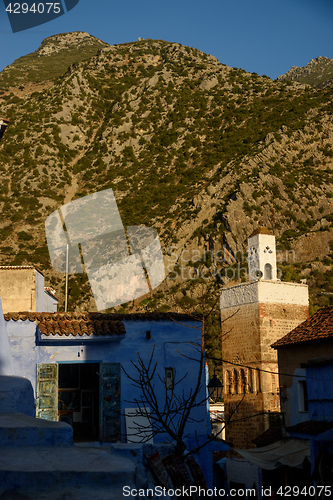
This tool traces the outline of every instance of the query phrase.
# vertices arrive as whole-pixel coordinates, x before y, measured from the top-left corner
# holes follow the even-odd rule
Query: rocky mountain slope
[[[74,32],[55,35],[45,39],[37,50],[30,54],[21,57],[5,68],[0,74],[0,88],[2,92],[6,89],[14,88],[21,90],[28,89],[35,85],[44,86],[49,82],[63,75],[71,64],[75,64],[88,59],[94,55],[100,50],[108,45],[100,40],[84,32]]]
[[[326,57],[320,56],[314,59],[313,59],[304,67],[300,67],[294,66],[285,74],[278,77],[279,81],[285,80],[296,81],[314,86],[320,87],[333,86],[333,60]]]
[[[202,290],[209,303],[223,284],[246,279],[246,239],[260,223],[274,229],[280,251],[279,273],[286,280],[307,279],[311,289],[312,302],[316,307],[332,303],[333,283],[332,261],[333,257],[333,87],[318,88],[282,80],[276,81],[221,64],[213,57],[192,48],[159,40],[143,40],[110,47],[87,34],[73,33],[47,38],[33,56],[35,67],[27,80],[19,80],[20,88],[14,88],[12,74],[18,71],[23,57],[1,73],[0,115],[10,119],[10,124],[0,145],[1,265],[35,264],[41,268],[61,298],[64,292],[64,275],[51,269],[46,243],[44,223],[47,216],[58,207],[84,195],[108,188],[114,189],[124,226],[143,224],[157,228],[162,243],[168,277],[151,295],[123,306],[119,310],[166,310],[200,304]],[[70,280],[70,310],[95,309],[86,275],[71,275]],[[62,61],[52,79],[50,74],[45,82],[46,69],[61,56]],[[81,50],[77,49],[78,40],[82,40]]]

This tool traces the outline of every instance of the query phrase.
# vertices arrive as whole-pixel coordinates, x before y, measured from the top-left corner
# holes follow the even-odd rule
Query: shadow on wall
[[[27,378],[12,376],[0,376],[0,413],[23,413],[31,417],[35,417],[35,403],[34,394],[31,382]]]
[[[6,322],[5,322],[2,309],[1,298],[0,301],[0,376],[5,375],[12,376],[10,375],[15,375],[14,365],[11,353],[7,330]]]

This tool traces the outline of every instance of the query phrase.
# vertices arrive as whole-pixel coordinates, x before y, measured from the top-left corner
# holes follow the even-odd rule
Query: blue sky
[[[179,43],[193,47],[215,56],[222,63],[275,78],[289,70],[293,66],[304,66],[314,57],[325,56],[333,59],[333,0],[205,0],[140,0],[80,0],[77,6],[63,16],[38,27],[16,33],[12,33],[3,0],[0,0],[0,71],[19,57],[36,50],[43,39],[55,34],[72,31],[84,31],[110,44],[117,44],[136,40],[140,37],[165,40]]]

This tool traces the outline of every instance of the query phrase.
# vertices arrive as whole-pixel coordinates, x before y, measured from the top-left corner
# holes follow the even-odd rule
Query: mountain
[[[160,40],[145,40],[110,46],[84,33],[70,33],[48,38],[34,54],[21,58],[0,74],[3,90],[0,99],[1,116],[11,120],[0,146],[0,202],[2,211],[0,257],[2,265],[34,264],[40,267],[61,298],[64,293],[64,275],[52,270],[46,244],[44,222],[49,214],[65,203],[103,189],[113,188],[125,227],[142,224],[156,228],[161,240],[168,277],[152,294],[116,310],[177,310],[201,303],[201,293],[211,303],[221,285],[246,279],[246,239],[260,223],[274,230],[280,251],[279,269],[283,280],[308,280],[313,308],[332,304],[333,282],[333,208],[333,89],[329,86],[321,88],[283,80],[273,81],[269,78],[221,64],[217,59],[196,49]],[[95,309],[86,275],[71,275],[69,306],[71,310]],[[26,78],[21,69],[30,59],[33,63]],[[199,254],[206,257],[201,264],[197,261]],[[194,280],[200,270],[202,278]]]
[[[90,58],[98,53],[102,48],[109,45],[100,40],[84,32],[75,32],[56,35],[46,38],[35,52],[19,58],[12,64],[4,69],[0,74],[0,87],[3,92],[4,89],[21,87],[20,91],[25,87],[29,87],[40,84],[44,85],[63,75],[67,71],[70,64],[76,64]]]
[[[293,66],[286,74],[282,75],[277,78],[279,81],[286,80],[295,81],[306,84],[319,87],[333,86],[333,59],[328,58],[320,56],[311,60],[305,67],[301,67]]]

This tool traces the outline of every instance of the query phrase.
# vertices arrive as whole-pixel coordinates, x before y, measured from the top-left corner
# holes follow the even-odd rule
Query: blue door
[[[120,376],[120,363],[100,363],[99,378],[100,409],[99,414],[99,437],[100,441],[106,441],[115,442],[121,439],[121,410],[120,397],[121,393]]]
[[[42,419],[56,421],[58,420],[58,365],[54,363],[55,364],[37,364],[37,391],[36,412],[36,416]]]

